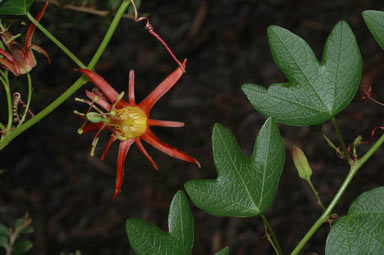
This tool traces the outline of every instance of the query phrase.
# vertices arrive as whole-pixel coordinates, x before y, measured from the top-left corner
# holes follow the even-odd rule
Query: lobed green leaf
[[[288,79],[289,83],[271,85],[268,89],[255,84],[243,84],[242,89],[256,110],[268,117],[273,117],[277,122],[296,126],[320,124],[326,121],[344,109],[354,97],[358,89],[362,70],[362,58],[354,34],[346,22],[340,21],[335,25],[326,42],[322,63],[318,60],[309,45],[301,38],[286,29],[276,26],[270,26],[267,31],[269,43],[273,57],[276,63]]]
[[[4,0],[0,1],[0,15],[26,15],[29,11],[30,8],[32,4],[35,0]]]
[[[231,248],[227,247],[221,250],[214,254],[217,255],[229,255],[230,253],[229,254],[230,250],[230,249]]]
[[[384,248],[384,187],[378,187],[362,194],[351,204],[347,215],[340,218],[332,227],[327,239],[325,253],[327,255],[358,255],[363,254],[376,255],[383,254]]]
[[[190,211],[187,198],[183,191],[179,190],[173,198],[171,205],[168,219],[169,233],[163,232],[160,228],[141,219],[131,218],[126,221],[126,229],[129,242],[133,250],[139,255],[160,255],[164,254],[171,255],[178,255],[182,254],[185,255],[192,254],[193,238],[194,229],[193,222],[193,217]]]
[[[362,13],[363,18],[373,36],[382,49],[384,49],[384,12],[382,11],[368,10]]]
[[[217,171],[219,177],[215,180],[192,180],[185,183],[185,188],[192,201],[196,206],[209,213],[216,216],[228,216],[249,217],[259,215],[265,212],[273,201],[277,188],[278,183],[284,164],[285,155],[283,142],[276,124],[270,117],[262,127],[257,136],[252,155],[248,158],[244,156],[240,150],[235,138],[229,130],[219,124],[214,125],[212,140],[214,161]]]

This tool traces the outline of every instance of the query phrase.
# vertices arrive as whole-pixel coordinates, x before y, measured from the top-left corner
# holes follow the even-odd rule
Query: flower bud
[[[312,175],[312,170],[309,165],[308,161],[304,153],[298,146],[294,145],[293,144],[292,153],[292,157],[297,170],[301,179],[309,180],[311,175]]]

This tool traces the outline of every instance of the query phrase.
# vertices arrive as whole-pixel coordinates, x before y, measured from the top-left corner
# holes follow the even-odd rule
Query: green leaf
[[[319,62],[312,50],[304,40],[286,29],[276,26],[269,26],[268,31],[268,39],[273,57],[277,65],[288,78],[289,83],[271,85],[268,90],[258,85],[252,84],[244,84],[241,88],[256,109],[264,115],[274,118],[278,122],[290,125],[313,125],[323,123],[344,109],[354,97],[358,89],[362,70],[362,58],[354,34],[346,22],[340,21],[336,25],[329,36],[326,43],[322,62]]]
[[[330,255],[358,255],[363,254],[376,255],[383,254],[384,248],[384,187],[378,187],[362,194],[351,204],[347,215],[342,217],[333,225],[327,238],[326,245],[325,254]]]
[[[24,253],[30,250],[33,246],[32,242],[28,241],[30,240],[20,239],[22,240],[17,240],[14,245],[12,251],[12,255],[19,255]]]
[[[26,219],[24,217],[22,218],[18,218],[15,222],[15,229],[17,229],[21,227],[25,223]]]
[[[21,233],[25,234],[29,234],[34,232],[34,228],[32,226],[28,226],[24,228],[21,232]]]
[[[0,235],[4,235],[8,236],[9,235],[9,231],[7,227],[4,225],[0,223]]]
[[[5,247],[3,248],[7,247],[8,243],[8,235],[6,235],[0,234],[0,247]]]
[[[169,233],[165,233],[158,227],[143,220],[135,218],[131,218],[126,221],[126,229],[130,245],[138,255],[161,255],[165,254],[170,255],[192,255],[193,237],[194,228],[193,225],[193,217],[190,211],[187,198],[183,191],[179,190],[173,198],[171,205],[168,219]]]
[[[230,250],[230,249],[231,248],[227,247],[221,250],[214,254],[217,255],[229,255],[230,253],[229,254]]]
[[[273,201],[285,159],[284,145],[277,126],[270,117],[265,123],[259,132],[254,146],[254,150],[250,158],[245,157],[240,150],[235,138],[229,130],[219,124],[214,125],[212,140],[214,161],[219,177],[215,180],[193,180],[185,183],[185,188],[192,201],[196,206],[209,213],[216,216],[230,216],[249,217],[259,215],[265,212]]]
[[[0,1],[0,15],[26,15],[28,12],[32,4],[35,0],[2,0],[4,1]]]
[[[21,233],[25,234],[29,234],[33,232],[34,230],[32,226],[24,226],[26,221],[29,220],[26,215],[26,217],[17,219],[15,223],[15,229],[18,229],[22,227]]]
[[[382,11],[368,10],[362,13],[364,20],[373,36],[382,49],[384,49],[384,12]]]

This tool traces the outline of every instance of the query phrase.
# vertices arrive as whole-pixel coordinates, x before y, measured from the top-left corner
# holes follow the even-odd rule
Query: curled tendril
[[[357,146],[358,146],[361,144],[367,144],[372,142],[375,136],[377,130],[384,130],[384,126],[377,126],[371,131],[371,135],[369,139],[367,140],[362,140],[362,138],[361,136],[357,137],[359,138],[358,141],[348,145],[347,149],[348,153],[351,151],[351,147],[353,147],[353,155],[356,162],[358,160],[356,150]],[[339,146],[338,148],[337,146],[336,154],[339,158],[344,159],[346,159],[345,158],[344,154]]]
[[[143,16],[139,16],[136,5],[134,1],[135,0],[131,0],[131,3],[134,10],[134,20],[135,22],[139,22],[145,20],[146,22],[145,28],[150,35],[151,35],[162,44],[167,51],[174,60],[179,66],[184,73],[185,73],[185,69],[182,63],[180,62],[172,51],[167,44],[161,37],[158,33],[155,32],[153,27],[148,18],[148,17]]]
[[[17,123],[21,121],[20,117],[18,113],[18,106],[21,105],[25,109],[27,106],[25,102],[21,99],[21,94],[18,92],[14,92],[12,96],[12,106],[13,122],[16,123]],[[28,108],[27,112],[32,119],[35,116],[33,112],[29,109]]]

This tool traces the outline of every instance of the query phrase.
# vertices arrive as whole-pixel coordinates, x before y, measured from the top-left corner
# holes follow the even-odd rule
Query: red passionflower
[[[25,45],[20,45],[16,40],[17,36],[11,35],[3,26],[2,29],[3,31],[0,32],[2,41],[6,46],[10,52],[0,48],[0,66],[5,69],[12,72],[16,76],[22,75],[28,73],[31,69],[35,67],[37,63],[32,50],[39,52],[46,56],[50,63],[50,59],[48,53],[39,46],[35,44],[32,44],[32,39],[35,29],[35,25],[32,23],[28,28],[25,41]],[[39,13],[35,19],[39,22],[42,17],[48,4],[48,1]]]
[[[134,93],[134,72],[132,69],[129,74],[129,85],[128,102],[122,99],[124,93],[119,94],[100,76],[94,72],[86,69],[78,69],[84,74],[96,85],[99,90],[90,91],[86,90],[86,95],[90,100],[76,99],[90,105],[90,110],[85,114],[74,112],[85,120],[83,126],[79,129],[79,133],[86,133],[97,130],[97,132],[93,140],[91,156],[98,141],[98,136],[101,131],[105,129],[111,130],[112,134],[100,159],[104,159],[110,147],[114,141],[118,140],[120,141],[118,153],[116,181],[115,191],[113,197],[115,198],[121,190],[124,172],[124,164],[127,153],[131,145],[135,143],[144,156],[148,159],[154,168],[158,171],[158,166],[142,145],[142,140],[150,144],[155,148],[172,157],[196,164],[200,167],[199,161],[187,155],[183,152],[164,143],[151,131],[150,126],[177,127],[183,127],[184,123],[172,121],[157,120],[149,118],[151,109],[160,98],[173,87],[183,74],[182,68],[180,66],[167,77],[140,103],[136,104]],[[98,106],[104,109],[106,112],[102,111]],[[98,112],[89,111],[92,109]],[[185,69],[185,60],[183,66]]]

